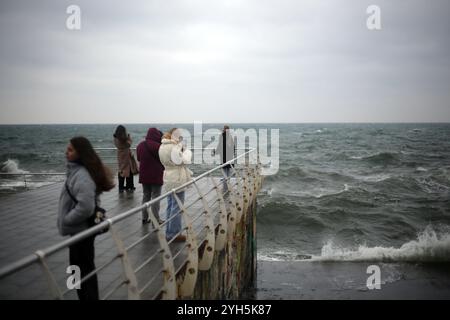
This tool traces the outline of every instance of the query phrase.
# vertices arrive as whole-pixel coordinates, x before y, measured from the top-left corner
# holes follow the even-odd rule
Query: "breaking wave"
[[[334,246],[332,240],[323,246],[320,256],[312,256],[311,261],[371,261],[394,262],[446,262],[450,261],[450,233],[446,232],[440,234],[428,226],[423,232],[419,234],[417,239],[407,242],[398,248],[381,246],[375,247],[360,246],[356,249],[341,248]]]
[[[23,170],[19,168],[19,161],[15,160],[8,159],[7,161],[3,162],[0,168],[0,172],[3,173],[19,174],[28,173],[28,171]]]

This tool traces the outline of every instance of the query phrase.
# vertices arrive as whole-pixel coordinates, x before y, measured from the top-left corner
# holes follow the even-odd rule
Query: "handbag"
[[[139,172],[139,170],[138,165],[133,153],[130,150],[130,166],[131,174],[134,175],[138,174]]]
[[[97,205],[96,200],[95,203],[95,207],[94,212],[87,220],[87,221],[89,228],[93,227],[105,221],[106,221],[107,217],[106,214],[106,210],[102,208]],[[72,195],[66,181],[65,186],[66,190],[72,201],[78,204],[78,200]],[[94,236],[105,233],[109,230],[109,226],[101,230]]]

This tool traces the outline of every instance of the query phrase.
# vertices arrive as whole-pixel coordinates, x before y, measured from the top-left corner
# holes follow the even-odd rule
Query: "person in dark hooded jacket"
[[[164,166],[161,164],[159,156],[159,149],[161,145],[162,132],[155,128],[149,128],[145,141],[142,141],[137,147],[137,159],[139,162],[139,181],[143,186],[143,203],[145,203],[160,196],[162,188],[163,182]],[[160,224],[164,222],[159,218],[160,202],[152,204],[151,209],[153,214]],[[142,220],[143,224],[150,223],[147,210],[144,209],[142,213]]]

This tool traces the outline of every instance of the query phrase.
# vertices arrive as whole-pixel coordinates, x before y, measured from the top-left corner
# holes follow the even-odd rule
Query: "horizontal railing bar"
[[[149,237],[152,234],[156,232],[156,230],[153,230],[148,233],[140,238],[136,241],[127,247],[126,246],[126,251],[128,251],[132,249]]]
[[[137,274],[139,272],[149,263],[159,254],[163,253],[164,251],[163,249],[159,249],[151,256],[147,259],[136,269],[133,271]]]
[[[175,255],[173,255],[172,259],[175,260],[188,246],[188,245],[186,242]]]
[[[102,300],[106,300],[116,292],[119,288],[128,283],[128,280],[124,280],[122,281],[115,287],[104,296]],[[121,275],[122,277],[122,274]],[[117,281],[117,278],[116,279]]]
[[[180,235],[186,230],[189,228],[185,227],[183,228],[173,237],[168,241],[167,242],[168,245],[172,244],[176,238]]]
[[[103,264],[99,267],[89,273],[85,278],[81,279],[80,284],[80,285],[83,283],[95,274],[98,274],[99,272],[107,267],[113,263],[117,259],[121,257],[121,255],[119,254],[117,254],[109,261]],[[71,291],[72,291],[72,289],[68,289],[62,294],[64,295]]]
[[[195,200],[186,206],[185,209],[186,210],[190,209],[192,207],[201,200],[201,197],[197,197],[196,199],[195,197]]]
[[[192,218],[191,224],[195,224],[193,223],[195,222],[200,218],[206,214],[206,211],[205,213],[204,208],[201,213],[196,217],[193,219]]]
[[[164,284],[163,286],[159,288],[159,291],[158,289],[156,293],[151,299],[151,300],[155,300],[156,298],[157,297],[162,293],[165,286]]]
[[[139,292],[141,294],[149,287],[151,283],[153,283],[154,279],[155,281],[156,279],[164,270],[163,268],[159,270],[142,288]]]

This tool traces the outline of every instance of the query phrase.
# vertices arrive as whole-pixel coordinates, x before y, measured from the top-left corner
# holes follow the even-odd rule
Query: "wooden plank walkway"
[[[63,183],[56,183],[41,188],[20,193],[2,196],[0,200],[0,267],[1,267],[63,240],[58,233],[56,225],[58,202]],[[36,264],[0,281],[0,299],[51,299],[46,279],[40,266]],[[156,235],[151,224],[142,225],[141,212],[115,225],[126,247],[151,232],[147,238],[128,252],[129,258],[134,270],[155,253],[159,246]],[[142,187],[138,184],[133,194],[118,194],[117,188],[101,196],[101,205],[107,210],[107,214],[111,217],[140,205],[142,200]],[[151,278],[156,279],[142,294],[142,298],[152,298],[163,285],[161,256],[156,256],[153,261],[137,273],[138,282],[141,289]],[[101,298],[123,281],[121,260],[117,259],[113,263],[100,272],[98,278]],[[69,264],[68,248],[48,258],[48,264],[63,292],[67,289],[66,284],[67,277],[66,270]],[[118,254],[112,236],[108,233],[97,237],[95,245],[96,251],[96,266],[99,267],[108,262]],[[197,183],[203,194],[210,192],[205,198],[210,203],[216,227],[219,221],[217,196],[210,179],[202,179]],[[192,220],[204,211],[201,201],[193,202],[198,196],[194,186],[187,189],[185,205],[191,207],[187,210]],[[175,269],[179,268],[185,259],[185,243],[174,243],[170,245],[173,256],[180,252],[175,262]],[[122,286],[109,298],[114,299],[127,299],[127,286]],[[197,219],[194,228],[199,235],[199,239],[203,239],[204,219]],[[160,217],[165,221],[166,215],[167,200],[163,199],[161,203]],[[70,299],[76,299],[76,291],[70,291],[65,298]],[[220,186],[219,178],[214,178]]]

